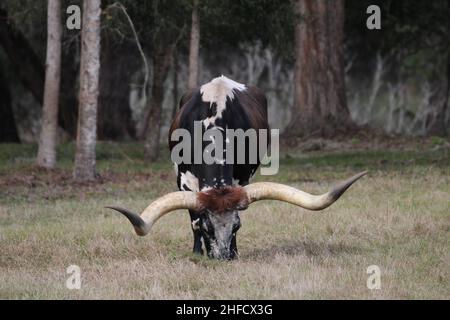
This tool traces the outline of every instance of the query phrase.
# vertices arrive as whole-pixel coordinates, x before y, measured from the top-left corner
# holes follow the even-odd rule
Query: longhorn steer
[[[125,215],[133,225],[137,234],[143,236],[149,232],[156,221],[165,214],[178,209],[188,209],[190,214],[194,239],[193,252],[203,254],[202,238],[209,258],[232,259],[237,257],[236,233],[240,227],[239,211],[244,210],[253,202],[265,199],[281,200],[311,210],[322,210],[337,200],[352,184],[367,172],[362,172],[336,186],[330,191],[322,195],[312,195],[282,184],[264,182],[249,184],[250,179],[260,164],[259,159],[257,163],[248,162],[248,154],[244,163],[219,161],[207,165],[204,161],[196,164],[192,162],[175,164],[178,188],[182,191],[169,193],[152,202],[140,215],[119,207],[109,207]],[[226,129],[260,130],[269,128],[267,117],[267,101],[263,92],[257,88],[238,83],[222,76],[184,95],[180,103],[180,108],[171,126],[169,134],[169,146],[171,150],[178,144],[170,139],[172,133],[177,129],[186,129],[194,136],[194,123],[201,120],[203,132],[209,129],[216,129],[224,134]],[[208,145],[216,143],[213,138],[210,143],[204,142],[200,151],[205,151]],[[249,146],[247,141],[244,148],[247,152]]]

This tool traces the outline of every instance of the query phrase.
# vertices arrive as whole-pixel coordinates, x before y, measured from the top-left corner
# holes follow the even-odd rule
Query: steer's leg
[[[197,221],[199,223],[200,215],[194,211],[190,210],[189,211],[189,212],[191,220],[191,227],[193,231],[194,238],[193,253],[195,253],[203,255],[202,243],[201,238],[202,240],[202,236],[200,231],[196,225]]]
[[[236,235],[235,233],[232,237],[231,244],[231,248],[230,246],[231,252],[230,257],[231,259],[235,259],[238,258],[238,252],[236,240]]]

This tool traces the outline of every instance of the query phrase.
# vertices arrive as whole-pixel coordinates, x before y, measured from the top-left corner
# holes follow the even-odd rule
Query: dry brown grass
[[[406,299],[450,298],[450,163],[448,152],[436,154],[438,161],[421,164],[418,160],[407,166],[388,166],[367,156],[371,173],[355,185],[333,206],[322,212],[309,212],[286,204],[268,201],[256,204],[241,214],[243,227],[238,234],[239,260],[231,262],[214,261],[191,254],[192,237],[187,212],[176,212],[161,219],[151,234],[143,238],[137,237],[128,222],[122,217],[102,208],[106,205],[123,205],[137,210],[146,206],[155,196],[173,188],[174,182],[170,179],[128,182],[114,180],[100,184],[104,191],[92,193],[91,186],[85,188],[86,194],[79,196],[79,191],[49,199],[42,196],[44,190],[16,186],[0,196],[0,298],[61,299],[169,299],[381,299]],[[348,165],[334,167],[313,157],[299,166],[291,159],[282,165],[279,179],[312,192],[321,192],[337,181],[359,170],[358,160],[349,160]],[[73,263],[81,267],[82,285],[81,290],[68,290],[65,286],[67,277],[66,268]],[[369,290],[366,285],[367,277],[366,270],[369,265],[378,265],[381,270],[381,290]],[[309,183],[291,181],[304,170]],[[156,173],[170,174],[170,166],[162,166]]]

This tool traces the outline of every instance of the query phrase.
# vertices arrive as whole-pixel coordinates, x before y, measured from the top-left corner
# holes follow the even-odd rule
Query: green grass
[[[293,149],[283,150],[279,175],[255,179],[282,182],[315,193],[323,192],[336,182],[362,170],[370,169],[370,174],[359,181],[335,204],[322,212],[311,212],[282,203],[270,201],[257,203],[241,214],[243,226],[238,234],[239,260],[231,262],[220,262],[191,254],[192,239],[188,214],[183,211],[177,211],[161,219],[148,236],[142,238],[135,235],[127,220],[103,207],[112,204],[125,206],[138,211],[158,196],[175,189],[175,179],[167,151],[162,151],[161,161],[150,165],[142,162],[142,146],[138,143],[99,143],[98,148],[98,169],[101,179],[97,184],[76,185],[70,179],[74,147],[72,143],[58,147],[58,169],[53,173],[33,167],[36,145],[0,145],[0,299],[132,298],[143,299],[187,298],[200,299],[232,298],[277,299],[359,299],[409,299],[450,299],[450,151],[433,140],[429,144],[398,150],[386,148],[317,152],[303,154]],[[68,290],[66,269],[71,263],[81,267],[82,286],[80,290]],[[369,290],[366,285],[367,277],[366,270],[369,265],[378,265],[381,270],[381,290]]]

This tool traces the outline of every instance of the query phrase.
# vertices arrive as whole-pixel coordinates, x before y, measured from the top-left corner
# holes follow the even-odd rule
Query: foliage
[[[105,27],[116,34],[118,40],[129,39],[135,41],[128,22],[124,17],[121,11],[114,8],[114,3],[121,3],[126,9],[133,23],[144,50],[148,53],[154,52],[158,47],[173,43],[182,35],[186,35],[187,22],[190,16],[190,8],[189,1],[185,0],[177,1],[177,5],[174,5],[173,1],[165,0],[156,0],[140,2],[130,0],[120,1],[109,0],[103,1],[104,13],[104,21]]]
[[[294,17],[291,1],[285,0],[244,0],[234,1],[204,0],[201,2],[202,32],[202,44],[207,48],[211,49],[222,48],[228,46],[237,48],[239,44],[260,42],[265,46],[270,46],[274,48],[276,52],[286,57],[292,57],[293,51],[293,27]]]
[[[393,57],[392,63],[400,66],[404,76],[413,73],[417,75],[423,75],[423,71],[434,72],[442,70],[442,66],[446,61],[447,54],[450,48],[449,5],[447,0],[419,1],[393,0],[346,0],[346,40],[348,56],[356,57],[357,67],[361,73],[371,67],[367,60],[375,60],[376,54],[380,53],[385,57]],[[366,20],[369,15],[364,13],[369,5],[378,5],[381,9],[381,30],[370,30],[366,28]]]

